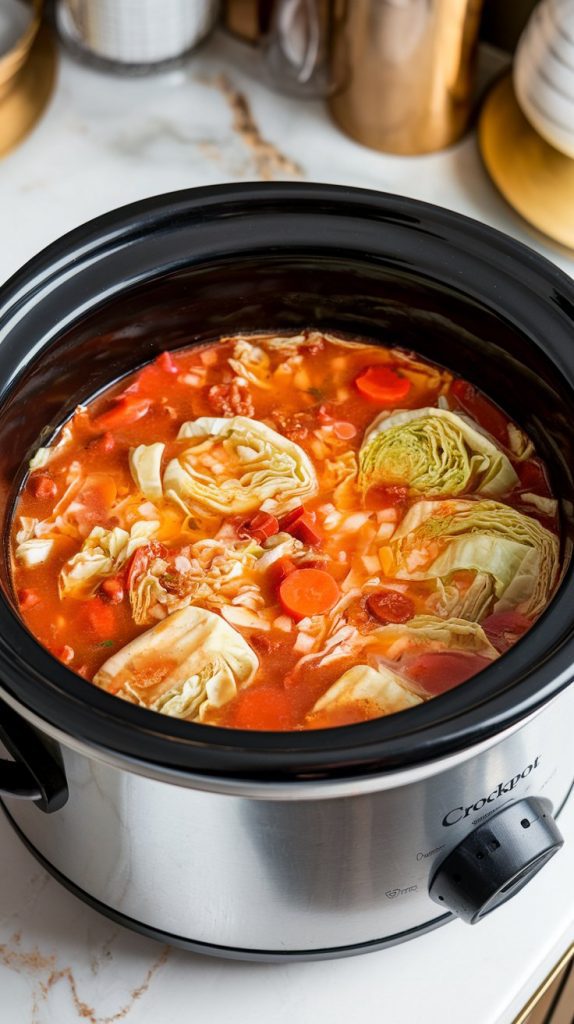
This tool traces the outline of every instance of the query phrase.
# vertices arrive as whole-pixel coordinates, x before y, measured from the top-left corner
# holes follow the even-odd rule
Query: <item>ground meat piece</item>
[[[232,379],[231,383],[212,385],[208,390],[208,399],[215,412],[224,416],[233,416],[237,415],[249,417],[253,417],[255,412],[253,402],[247,385]]]
[[[165,573],[160,577],[159,581],[162,587],[170,594],[180,598],[187,596],[192,591],[192,577],[190,573],[179,573],[174,571]]]
[[[250,638],[251,645],[260,653],[265,655],[270,654],[278,650],[285,642],[285,635],[277,635],[273,636],[271,633],[254,633]]]
[[[298,442],[308,437],[312,421],[307,413],[301,413],[289,415],[284,413],[279,410],[274,410],[271,414],[272,418],[280,432],[289,439],[295,442]]]
[[[368,633],[379,625],[373,618],[369,612],[365,598],[361,597],[352,602],[347,608],[345,612],[345,616],[347,623],[355,627],[362,634]]]

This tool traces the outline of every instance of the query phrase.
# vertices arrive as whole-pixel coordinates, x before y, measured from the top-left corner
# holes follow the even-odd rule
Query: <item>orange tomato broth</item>
[[[14,540],[21,516],[43,520],[51,516],[76,468],[85,480],[76,496],[70,536],[58,535],[47,562],[31,567],[13,559],[13,580],[23,619],[34,636],[56,657],[89,681],[110,655],[151,626],[134,624],[128,597],[129,563],[105,586],[103,580],[92,595],[82,599],[58,596],[58,576],[64,564],[76,553],[93,526],[120,526],[117,504],[138,492],[128,465],[129,449],[159,441],[166,443],[162,466],[188,443],[176,440],[180,424],[199,417],[245,415],[261,421],[293,440],[308,453],[321,479],[326,437],[328,458],[359,449],[366,427],[384,410],[411,409],[435,405],[442,394],[452,410],[467,413],[503,447],[520,477],[519,485],[501,500],[525,512],[520,498],[524,490],[551,497],[545,466],[534,456],[518,464],[508,449],[508,419],[497,406],[467,382],[407,351],[359,342],[358,346],[340,345],[315,331],[294,349],[266,347],[265,335],[246,337],[269,354],[269,389],[254,386],[228,364],[238,339],[228,337],[209,345],[166,353],[107,390],[85,408],[79,408],[53,444],[64,438],[66,443],[52,453],[48,464],[30,473],[18,497],[13,528]],[[280,606],[278,568],[273,566],[260,584],[265,605],[283,625],[262,631],[237,627],[259,656],[259,669],[253,681],[225,706],[209,711],[207,723],[236,728],[284,730],[341,725],[366,720],[380,713],[366,701],[314,714],[312,721],[305,720],[317,699],[357,660],[351,656],[320,667],[296,669],[302,654],[293,648],[299,634],[296,614]],[[340,535],[325,528],[321,509],[332,502],[333,490],[323,489],[303,506],[317,538],[298,567],[317,568],[329,574],[339,589],[359,558],[356,553],[361,531]],[[177,504],[170,505],[155,541],[163,544],[169,559],[207,534],[199,516],[184,527],[184,513]],[[404,487],[372,488],[363,500],[357,492],[351,509],[384,512],[399,521],[419,495],[410,496]],[[393,588],[407,599],[413,615],[425,612],[436,581],[388,581],[380,574],[380,589]],[[351,603],[345,613],[348,622],[364,633],[381,624],[363,596]],[[380,366],[393,372],[379,377],[371,398],[357,382],[362,378],[371,381]],[[528,514],[556,533],[557,521],[528,505]],[[503,650],[530,624],[527,620],[519,629],[510,627]],[[393,375],[402,382],[400,401],[392,402]],[[232,532],[252,516],[233,517],[228,525]],[[473,573],[458,573],[460,587],[471,582]],[[211,537],[224,525],[223,517],[209,527]],[[468,676],[484,665],[470,661]],[[288,633],[285,619],[293,618]]]

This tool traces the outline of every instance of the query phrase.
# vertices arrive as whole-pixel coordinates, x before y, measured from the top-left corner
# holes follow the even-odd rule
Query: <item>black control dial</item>
[[[468,923],[474,924],[518,892],[563,845],[563,839],[550,811],[551,806],[547,800],[532,797],[523,799],[505,807],[471,832],[450,852],[435,871],[430,884],[429,894],[443,909],[451,911]]]

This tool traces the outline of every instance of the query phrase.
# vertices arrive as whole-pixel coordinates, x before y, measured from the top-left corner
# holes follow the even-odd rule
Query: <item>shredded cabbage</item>
[[[130,449],[129,462],[131,474],[140,492],[147,498],[153,501],[161,499],[163,495],[163,491],[161,479],[161,461],[166,444],[157,442],[150,445],[140,445],[134,449]]]
[[[158,618],[192,604],[202,604],[209,608],[220,609],[240,596],[247,586],[252,596],[261,593],[252,576],[263,550],[254,540],[238,541],[231,544],[213,539],[205,539],[189,546],[187,560],[189,567],[184,574],[172,569],[163,559],[155,558],[138,576],[131,576],[129,595],[133,618],[138,625],[149,624]]]

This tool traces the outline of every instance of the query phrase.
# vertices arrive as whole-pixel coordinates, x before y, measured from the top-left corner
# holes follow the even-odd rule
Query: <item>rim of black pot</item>
[[[228,729],[183,722],[131,705],[91,685],[53,658],[30,633],[4,593],[0,591],[0,689],[20,706],[76,740],[146,766],[218,776],[287,780],[347,776],[408,767],[459,751],[498,734],[543,706],[574,678],[574,625],[569,594],[574,574],[572,561],[549,608],[515,647],[467,683],[420,707],[365,723],[315,731],[275,733]],[[507,269],[509,260],[514,275],[544,283],[549,303],[548,314],[531,329],[535,334],[548,327],[549,310],[562,317],[574,339],[574,283],[552,263],[519,242],[470,218],[415,200],[365,190],[323,185],[254,183],[187,190],[140,201],[88,222],[50,245],[12,277],[0,291],[0,326],[19,314],[41,289],[81,261],[87,262],[192,215],[207,218],[258,208],[263,216],[269,204],[288,213],[289,204],[338,217],[362,217],[395,224],[417,225],[419,230],[471,248]],[[572,355],[570,384],[574,387],[574,359]]]

